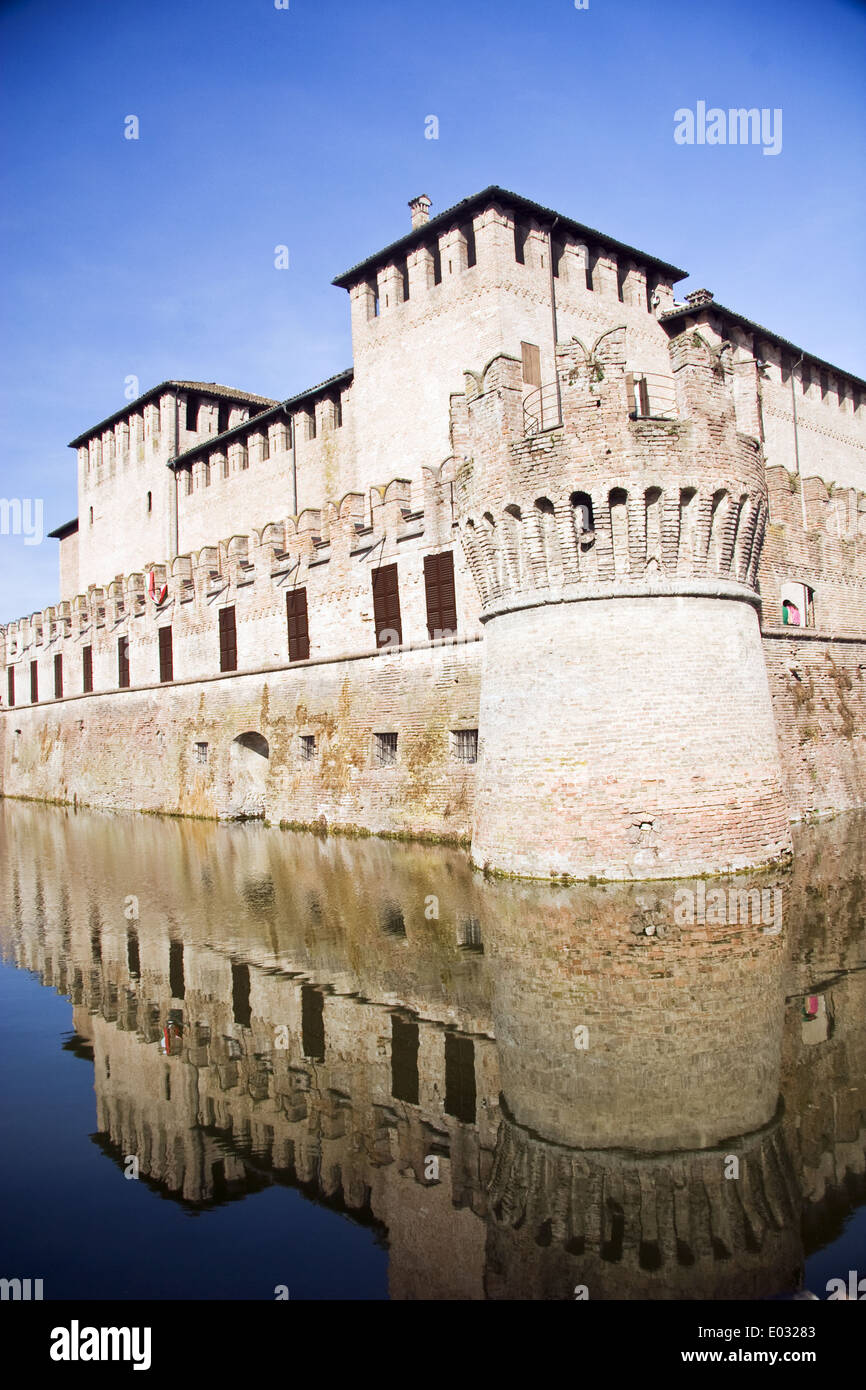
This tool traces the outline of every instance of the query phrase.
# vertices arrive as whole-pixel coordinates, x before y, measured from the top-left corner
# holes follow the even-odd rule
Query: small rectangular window
[[[7,672],[7,689],[8,705],[11,709],[15,704],[15,668],[10,666]]]
[[[586,288],[592,292],[595,288],[595,282],[596,268],[598,260],[598,253],[594,251],[588,251],[585,272]]]
[[[316,739],[314,735],[301,735],[299,741],[299,745],[300,757],[302,762],[309,762],[314,761],[317,755]]]
[[[392,564],[374,569],[372,579],[376,641],[378,647],[392,646],[402,644],[402,625],[400,608],[397,564]]]
[[[305,1059],[321,1062],[325,1061],[324,997],[322,991],[310,985],[303,985],[301,991],[302,1050]]]
[[[218,433],[222,434],[229,428],[230,414],[230,405],[226,402],[221,402],[218,407]]]
[[[483,953],[483,946],[481,930],[481,924],[478,918],[471,916],[462,916],[459,920],[457,926],[457,944],[461,950],[479,953]]]
[[[264,429],[262,433],[262,443],[261,458],[263,462],[270,458],[270,439],[268,430]]]
[[[628,274],[628,265],[617,264],[617,294],[619,302],[624,302],[624,296],[625,286]]]
[[[207,742],[197,742],[195,745],[195,757],[197,765],[206,765],[208,761],[209,746]]]
[[[463,227],[462,230],[466,245],[467,255],[467,269],[476,265],[476,243],[474,225],[471,221]]]
[[[314,405],[306,416],[306,437],[308,441],[317,438],[317,428],[316,409]]]
[[[171,682],[173,678],[173,639],[171,626],[159,628],[159,662],[160,682]]]
[[[238,1026],[250,1028],[252,1019],[251,1008],[251,980],[249,964],[244,962],[232,962],[232,1008],[234,1021]]]
[[[199,402],[197,397],[190,395],[187,397],[185,414],[186,428],[189,431],[196,432],[198,423]]]
[[[58,653],[54,658],[54,693],[55,699],[61,699],[63,696],[63,655]]]
[[[117,650],[118,660],[118,684],[120,688],[130,688],[129,638],[125,636],[118,638]]]
[[[434,284],[440,284],[442,280],[442,272],[441,253],[437,240],[430,248],[433,264],[433,280]]]
[[[93,689],[93,653],[92,646],[88,645],[83,648],[82,656],[83,674],[82,680],[84,693],[92,693]]]
[[[514,229],[514,237],[515,259],[518,264],[525,264],[526,246],[529,234],[528,227],[523,223],[515,220]]]
[[[404,260],[400,263],[399,268],[401,279],[402,292],[403,302],[408,301],[410,297],[410,291],[408,267],[408,262]]]
[[[306,587],[288,591],[286,595],[289,656],[291,662],[309,659],[310,653],[307,600]]]
[[[380,767],[395,766],[397,759],[397,751],[398,737],[397,733],[385,732],[374,734],[373,752],[375,765]]]
[[[338,394],[334,400],[334,428],[341,428],[343,424],[343,412],[342,397]]]
[[[461,729],[452,731],[452,749],[454,758],[458,761],[465,763],[473,764],[477,762],[478,750],[478,729]]]
[[[30,699],[31,703],[38,703],[39,698],[38,689],[38,662],[33,660],[30,664]]]
[[[237,641],[235,607],[226,607],[219,610],[220,668],[222,672],[233,671],[237,669]]]
[[[449,551],[424,557],[424,571],[428,633],[431,640],[456,634],[457,622],[453,554]]]
[[[523,378],[524,383],[536,387],[541,385],[540,348],[533,344],[521,342]]]

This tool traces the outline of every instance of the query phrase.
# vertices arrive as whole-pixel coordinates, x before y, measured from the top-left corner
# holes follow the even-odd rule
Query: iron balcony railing
[[[675,386],[672,379],[660,373],[634,371],[625,374],[630,417],[638,419],[675,419],[678,415]],[[530,435],[562,426],[561,399],[561,384],[555,381],[536,388],[527,394],[523,402],[524,434]],[[585,404],[595,404],[595,399]]]

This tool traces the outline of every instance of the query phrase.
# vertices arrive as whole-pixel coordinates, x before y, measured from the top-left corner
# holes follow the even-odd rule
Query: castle
[[[803,351],[699,291],[677,303],[673,288],[686,272],[517,195],[493,186],[432,218],[426,196],[412,200],[410,232],[334,280],[350,297],[354,366],[283,402],[204,382],[166,380],[77,437],[79,517],[53,532],[60,546],[60,602],[0,629],[2,793],[7,796],[208,817],[263,816],[272,822],[471,842],[473,862],[494,871],[539,878],[650,878],[734,871],[786,860],[792,819],[866,804],[866,382]]]

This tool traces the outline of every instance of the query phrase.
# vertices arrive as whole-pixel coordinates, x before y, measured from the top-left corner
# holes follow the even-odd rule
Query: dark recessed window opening
[[[270,457],[270,439],[268,430],[264,430],[262,434],[261,457],[262,461],[267,461]]]
[[[334,399],[334,428],[341,428],[343,424],[343,412],[342,397],[338,395]]]
[[[159,629],[159,664],[160,682],[171,682],[173,678],[173,638],[171,625]]]
[[[466,916],[460,918],[457,927],[457,942],[459,949],[469,952],[483,953],[483,946],[480,921],[477,917]]]
[[[566,263],[565,257],[566,253],[565,244],[561,241],[554,239],[552,241],[552,262],[553,274],[555,278],[564,278]]]
[[[433,280],[434,284],[439,284],[442,280],[442,265],[440,248],[438,242],[430,247],[433,265]]]
[[[14,667],[9,667],[7,674],[7,689],[8,705],[11,709],[15,704],[15,671]]]
[[[391,1094],[394,1099],[417,1105],[419,1101],[419,1028],[417,1023],[405,1020],[392,1013],[391,1068]]]
[[[405,937],[406,933],[404,913],[398,905],[393,903],[386,903],[382,909],[380,919],[382,930],[386,935],[398,937]]]
[[[467,253],[467,269],[476,265],[476,242],[474,224],[470,222],[461,229],[465,240]]]
[[[152,492],[149,491],[147,494],[147,511],[149,514],[152,513]]]
[[[372,578],[375,629],[377,647],[396,646],[403,642],[398,580],[398,568],[395,563],[374,570]]]
[[[457,631],[457,621],[453,553],[447,551],[424,557],[424,572],[428,633],[431,640],[455,635]]]
[[[395,766],[397,759],[397,752],[398,736],[396,732],[374,733],[373,751],[375,764],[380,767]]]
[[[169,978],[170,992],[172,999],[185,999],[184,949],[183,942],[171,941],[169,959]]]
[[[476,1116],[476,1092],[474,1046],[473,1040],[453,1033],[445,1033],[445,1112],[464,1123],[474,1123]]]
[[[198,398],[191,395],[187,397],[185,415],[185,419],[186,429],[193,432],[197,431],[199,404]]]
[[[325,1058],[324,994],[313,986],[304,985],[301,992],[302,1016],[302,1050],[305,1058],[312,1061],[323,1062]]]
[[[206,765],[208,761],[209,746],[207,742],[197,742],[195,745],[195,751],[196,763],[200,765]]]
[[[617,294],[619,302],[624,302],[624,292],[626,281],[628,274],[628,267],[624,265],[618,264],[617,269]]]
[[[244,963],[232,963],[232,994],[233,1016],[235,1023],[243,1027],[251,1028],[251,1010],[250,997],[251,985],[249,964]]]
[[[518,264],[525,264],[526,246],[529,234],[529,230],[527,225],[515,220],[514,229],[514,239],[515,259]]]
[[[461,729],[452,731],[452,740],[453,756],[457,761],[472,764],[477,763],[478,749],[478,729]]]
[[[588,251],[585,272],[586,288],[592,292],[595,288],[595,280],[596,268],[598,260],[598,253],[594,251]]]
[[[55,699],[61,699],[63,696],[63,655],[58,653],[54,657],[54,693]]]
[[[308,413],[307,418],[306,438],[310,440],[317,438],[317,426],[316,409],[314,405]]]
[[[310,653],[307,599],[306,587],[287,591],[286,597],[289,657],[291,662],[309,659]]]
[[[237,669],[237,642],[235,608],[230,606],[219,610],[220,669],[222,672],[233,671]]]
[[[31,703],[38,703],[39,698],[38,687],[38,662],[33,660],[30,664],[30,699]]]
[[[218,433],[223,434],[229,427],[231,407],[227,402],[221,402],[218,407]]]
[[[299,739],[299,748],[301,761],[308,762],[315,760],[317,753],[316,739],[314,735],[301,735]]]
[[[118,638],[117,648],[118,668],[118,685],[122,688],[128,688],[130,684],[129,639],[125,636]]]
[[[403,260],[398,267],[400,272],[402,289],[403,300],[408,301],[410,297],[410,291],[408,265],[407,261]]]
[[[82,656],[83,674],[83,693],[91,693],[93,690],[93,655],[92,646],[88,645],[83,648]]]
[[[127,955],[128,971],[130,978],[137,979],[140,975],[140,957],[139,942],[137,931],[130,926],[127,930]]]

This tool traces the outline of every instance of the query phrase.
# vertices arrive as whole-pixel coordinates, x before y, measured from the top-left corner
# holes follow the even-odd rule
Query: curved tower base
[[[472,857],[476,865],[519,876],[630,879],[697,876],[766,865],[790,854],[791,842],[772,707],[753,595],[724,596],[717,594],[665,594],[550,601],[492,611],[485,624],[485,666],[481,693],[479,766]]]

